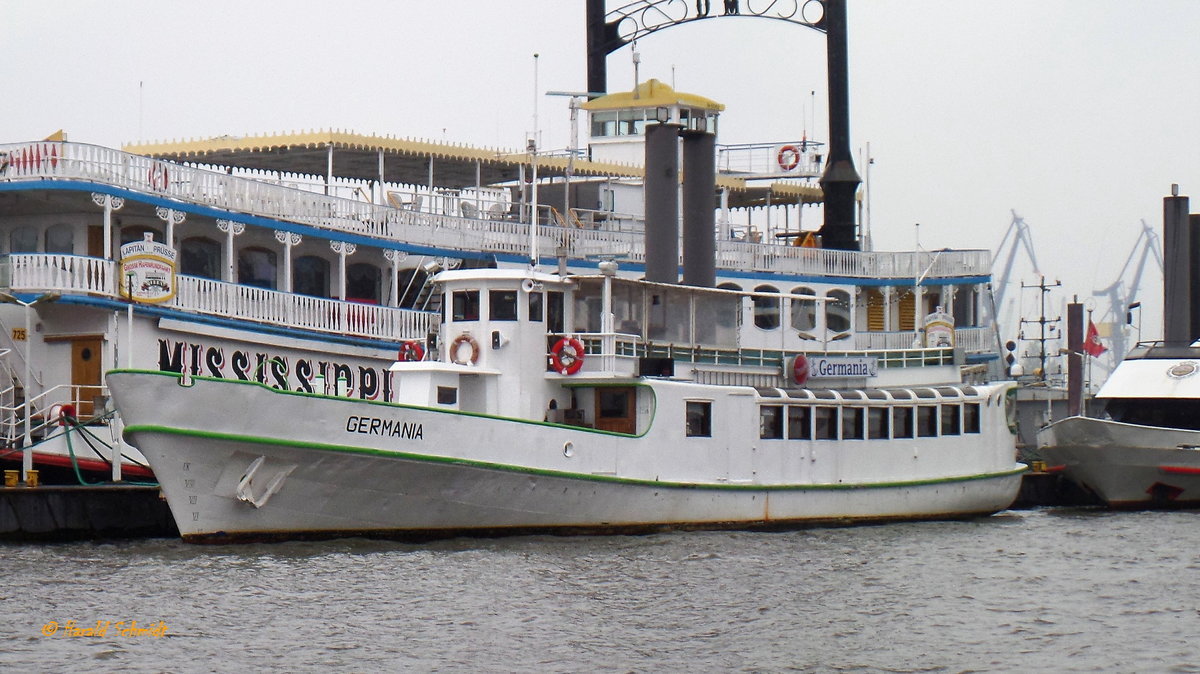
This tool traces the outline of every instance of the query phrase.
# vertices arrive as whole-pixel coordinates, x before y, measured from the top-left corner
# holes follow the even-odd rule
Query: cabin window
[[[561,333],[565,331],[565,307],[564,294],[559,291],[548,291],[546,297],[547,323],[548,321],[547,330],[553,333]]]
[[[10,253],[32,253],[37,252],[37,231],[31,227],[20,227],[13,230],[10,235]]]
[[[276,288],[276,276],[277,266],[275,253],[264,248],[252,247],[241,250],[238,257],[238,272],[239,284],[271,289]]]
[[[941,407],[941,435],[959,435],[961,432],[960,417],[960,406],[956,404],[943,404]]]
[[[979,403],[967,403],[963,405],[963,432],[970,434],[977,434],[981,432],[981,408]]]
[[[933,406],[917,406],[917,429],[918,437],[936,437],[938,429],[937,407]]]
[[[330,262],[318,256],[308,255],[296,258],[293,263],[292,290],[297,293],[310,296],[326,298],[330,297]]]
[[[488,295],[489,297],[489,319],[496,321],[513,321],[517,320],[517,307],[518,291],[514,290],[491,290]]]
[[[457,403],[457,387],[439,386],[437,387],[436,396],[437,404],[446,405],[453,405]]]
[[[913,407],[902,406],[892,408],[893,432],[893,438],[911,438],[915,437],[914,424],[915,416]]]
[[[221,245],[215,241],[204,237],[190,237],[182,240],[179,258],[181,274],[210,279],[219,279],[221,267]]]
[[[752,297],[754,320],[755,325],[761,329],[772,330],[780,327],[780,298],[767,295],[756,295]],[[754,288],[756,293],[778,293],[779,291],[773,287],[764,285]]]
[[[885,407],[872,407],[867,409],[867,437],[870,439],[888,439],[890,435],[890,426],[891,416],[889,408]]]
[[[663,292],[655,292],[650,295],[650,301],[648,321],[648,335],[650,339],[667,341],[678,344],[691,343],[690,327],[691,321],[690,315],[691,307],[690,293],[684,289],[667,289]]]
[[[530,321],[539,322],[543,321],[544,317],[544,306],[543,308],[544,297],[543,292],[528,292],[528,312]]]
[[[864,408],[858,407],[847,407],[842,409],[842,439],[863,439],[864,435],[864,424],[865,412]]]
[[[452,292],[452,308],[451,321],[475,321],[479,320],[480,305],[479,290],[460,290]]]
[[[643,294],[640,287],[627,284],[614,284],[612,291],[612,304],[615,332],[626,334],[641,336],[642,332]]]
[[[811,408],[804,406],[789,406],[787,423],[788,425],[787,437],[790,439],[810,440],[812,438],[811,425]]]
[[[850,298],[849,293],[843,290],[830,290],[826,295],[826,326],[829,331],[836,333],[848,332],[851,328],[850,305]]]
[[[75,254],[73,238],[74,226],[67,224],[57,224],[48,228],[45,235],[45,253]]]
[[[765,439],[783,439],[783,406],[765,405],[760,407],[760,438]]]
[[[711,402],[705,401],[687,401],[686,406],[686,437],[711,437]]]
[[[735,347],[737,343],[737,331],[740,314],[739,309],[741,299],[738,295],[726,294],[699,293],[693,296],[694,311],[695,343],[703,345]]]
[[[365,263],[356,263],[348,266],[346,270],[346,298],[351,301],[378,304],[381,298],[381,270],[373,264]]]
[[[817,299],[811,299],[791,298],[790,322],[793,329],[803,332],[811,332],[815,330],[817,321]],[[792,289],[792,294],[810,296],[814,295],[813,289],[806,287],[797,287]]]
[[[816,439],[830,439],[834,440],[838,439],[838,408],[830,406],[818,406],[813,408],[813,412],[815,432]]]

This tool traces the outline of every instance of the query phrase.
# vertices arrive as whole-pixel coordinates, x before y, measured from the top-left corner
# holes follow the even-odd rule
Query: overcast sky
[[[1200,39],[1200,2],[1192,0],[1012,0],[986,3],[955,0],[849,0],[849,54],[852,146],[857,154],[870,143],[872,228],[878,250],[911,249],[919,222],[921,246],[996,249],[1016,210],[1031,227],[1042,272],[1082,298],[1114,282],[1145,220],[1161,232],[1161,201],[1174,181],[1200,201]],[[586,89],[583,0],[458,1],[230,2],[8,0],[0,4],[5,56],[0,65],[4,94],[0,143],[38,139],[62,127],[73,141],[118,147],[125,142],[330,128],[518,149],[533,126],[535,97],[544,147],[565,147],[569,129],[566,99],[535,95],[533,53],[538,53],[538,91]],[[640,42],[641,74],[726,103],[719,143],[762,142],[827,135],[824,38],[814,30],[745,16],[698,22],[657,33]],[[633,84],[630,49],[609,56],[609,91],[627,90]],[[1156,267],[1146,290],[1146,336],[1157,336],[1161,291]],[[1023,263],[1011,281],[1033,281]],[[1109,306],[1097,301],[1097,321]]]

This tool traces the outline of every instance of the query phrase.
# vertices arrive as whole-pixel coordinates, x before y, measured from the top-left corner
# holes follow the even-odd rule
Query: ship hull
[[[967,517],[995,513],[1014,500],[1024,467],[1016,463],[977,472],[900,474],[893,479],[763,483],[727,477],[695,478],[702,466],[683,466],[678,474],[647,472],[632,456],[658,448],[654,437],[629,437],[556,425],[312,395],[281,394],[266,387],[198,379],[190,388],[174,384],[175,377],[146,373],[114,372],[108,376],[114,399],[127,421],[126,438],[143,452],[157,475],[183,537],[190,541],[260,540],[358,535],[421,539],[461,535],[497,535],[527,533],[639,533],[666,529],[781,528],[815,524]]]
[[[1200,508],[1200,431],[1154,427],[1083,417],[1071,417],[1047,426],[1038,432],[1039,451],[1051,470],[1061,470],[1066,477],[1114,508]]]

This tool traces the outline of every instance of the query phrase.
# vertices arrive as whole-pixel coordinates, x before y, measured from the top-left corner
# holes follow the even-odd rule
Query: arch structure
[[[826,32],[825,21],[824,0],[634,0],[606,13],[604,17],[604,38],[600,47],[606,55],[630,43],[660,30],[696,21],[727,16],[745,16],[779,20]]]

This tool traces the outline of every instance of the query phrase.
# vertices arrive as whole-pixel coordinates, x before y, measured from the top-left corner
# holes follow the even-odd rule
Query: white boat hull
[[[1039,451],[1050,469],[1061,469],[1066,477],[1094,494],[1112,508],[1200,507],[1200,431],[1152,427],[1084,417],[1071,417],[1045,427],[1037,434]]]
[[[974,472],[943,472],[855,482],[754,484],[749,481],[686,478],[687,466],[673,480],[643,472],[630,458],[630,468],[617,470],[620,452],[665,452],[654,440],[541,423],[277,391],[262,386],[198,379],[192,387],[180,387],[175,376],[148,373],[110,372],[109,385],[126,421],[126,438],[146,455],[161,484],[183,537],[190,541],[376,535],[417,538],[545,532],[574,533],[640,532],[672,528],[771,528],[806,524],[960,517],[989,514],[1004,509],[1015,499],[1024,467],[1009,460],[999,468]],[[363,429],[359,419],[383,419]],[[395,415],[396,425],[379,427]]]

